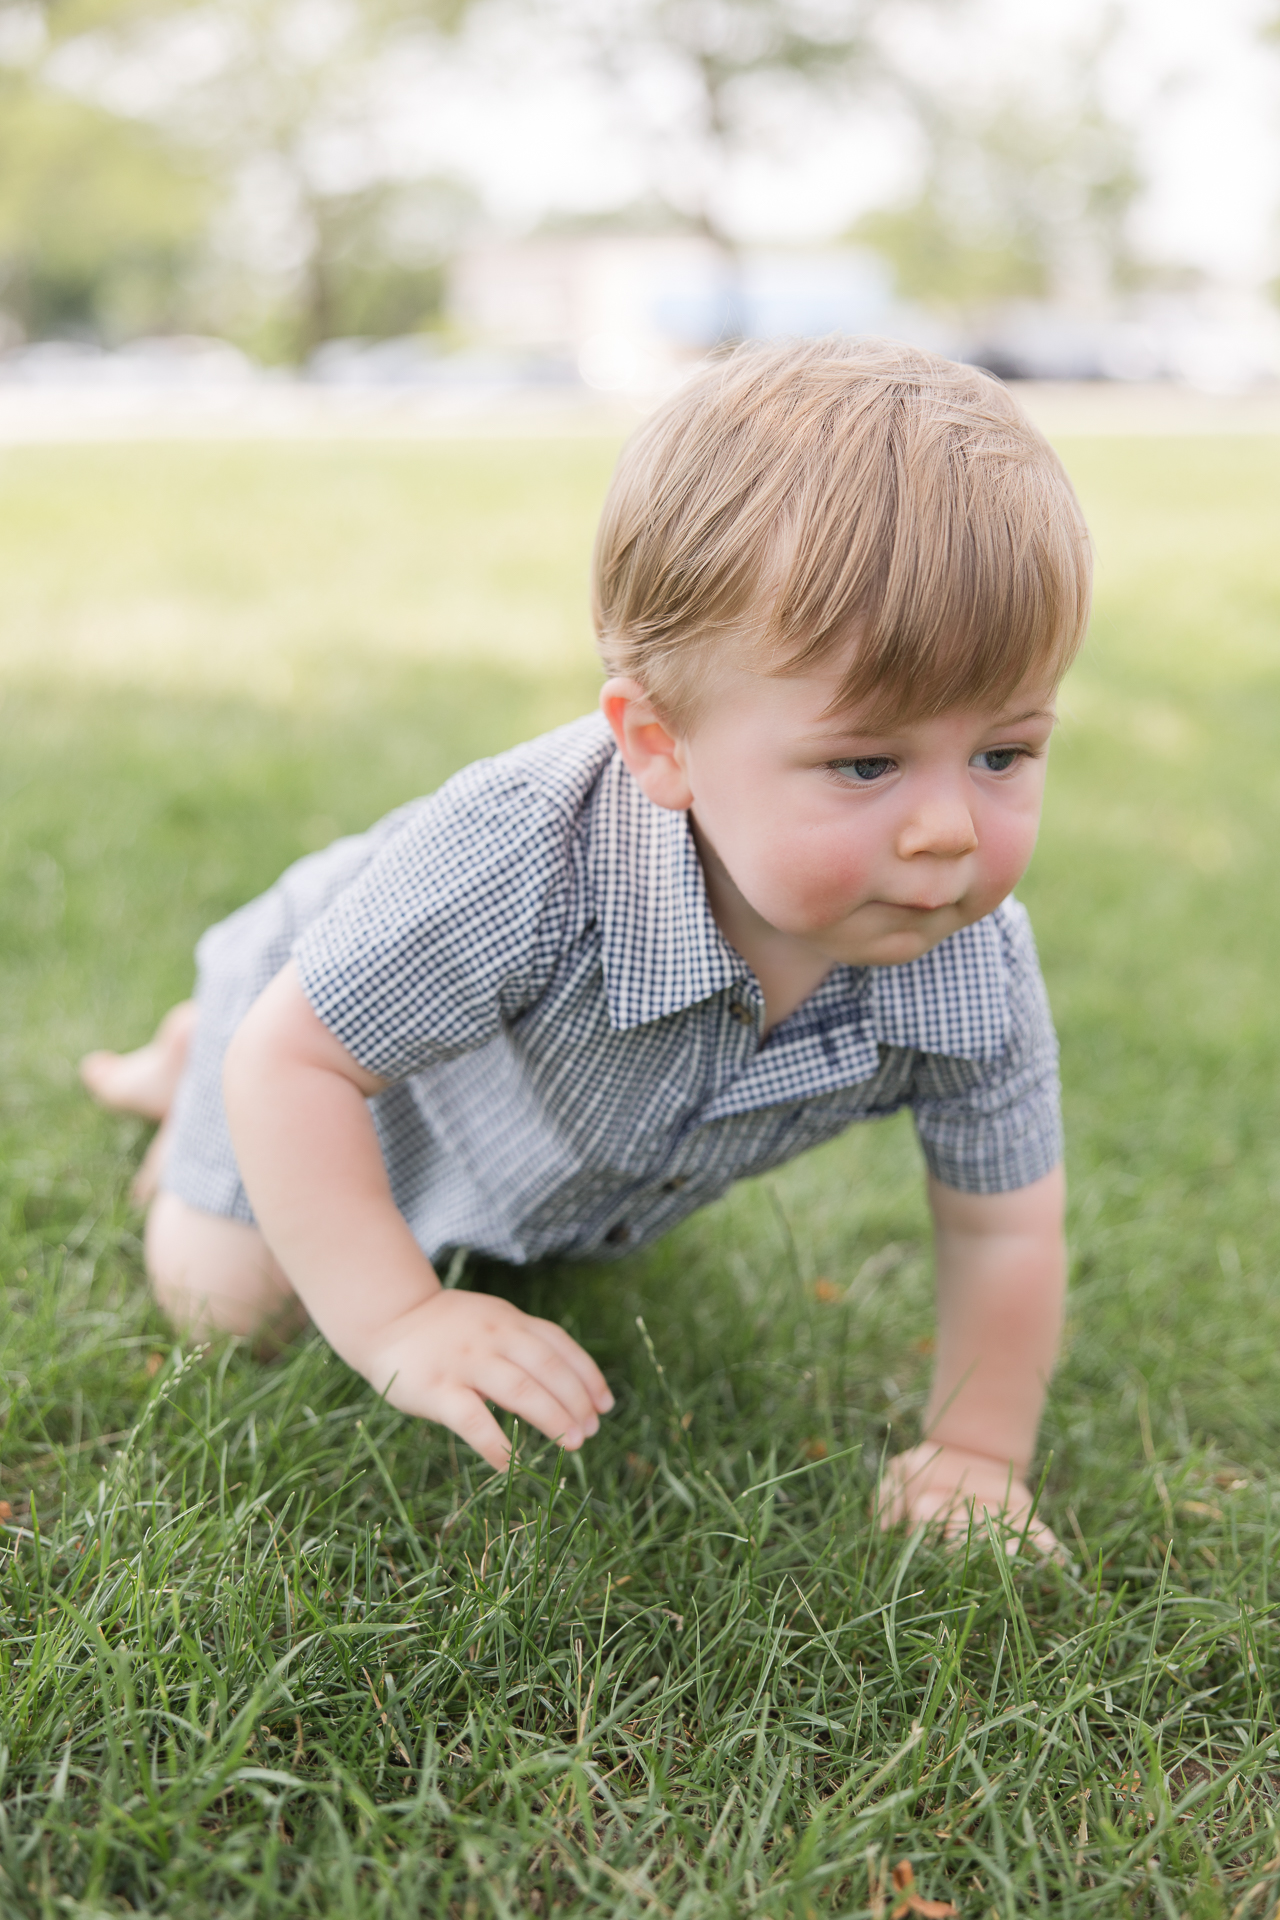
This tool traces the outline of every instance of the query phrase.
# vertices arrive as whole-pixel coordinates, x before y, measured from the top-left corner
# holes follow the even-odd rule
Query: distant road
[[[651,405],[562,387],[465,391],[380,387],[322,387],[295,380],[177,389],[113,385],[35,386],[0,383],[0,444],[157,439],[279,439],[582,436],[622,438]],[[1013,390],[1050,438],[1081,435],[1280,434],[1280,385],[1234,394],[1214,394],[1170,384],[1018,382]]]
[[[450,390],[380,386],[322,386],[299,381],[264,381],[260,384],[166,388],[118,384],[30,385],[0,383],[0,444],[148,439],[434,438],[438,437],[570,435],[624,436],[649,408],[571,387]]]

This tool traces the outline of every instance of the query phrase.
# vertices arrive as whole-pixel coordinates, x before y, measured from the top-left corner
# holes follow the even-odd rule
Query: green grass
[[[1062,1034],[1073,1194],[1071,1324],[1043,1433],[1044,1511],[1078,1557],[1073,1571],[871,1530],[868,1505],[882,1449],[912,1439],[929,1368],[929,1258],[910,1126],[859,1131],[717,1206],[649,1252],[607,1270],[538,1271],[515,1297],[560,1317],[602,1360],[620,1405],[581,1458],[532,1449],[512,1479],[493,1478],[444,1435],[393,1416],[315,1339],[263,1368],[236,1346],[179,1354],[148,1301],[126,1188],[144,1130],[93,1110],[76,1091],[73,1060],[90,1043],[134,1043],[188,983],[196,934],[304,850],[435,784],[453,767],[582,711],[595,685],[582,598],[592,516],[613,451],[598,443],[13,449],[0,457],[0,1262],[3,1279],[0,1588],[0,1914],[242,1916],[891,1915],[890,1866],[909,1857],[917,1891],[974,1919],[1042,1912],[1268,1920],[1280,1895],[1280,1639],[1271,1558],[1280,1534],[1280,1019],[1274,982],[1280,942],[1280,445],[1258,439],[1068,444],[1102,557],[1095,638],[1069,689],[1041,848],[1026,886]]]

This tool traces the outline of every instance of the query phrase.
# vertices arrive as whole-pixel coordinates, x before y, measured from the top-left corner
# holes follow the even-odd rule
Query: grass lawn
[[[560,1318],[602,1360],[620,1405],[581,1458],[534,1450],[511,1479],[493,1477],[443,1434],[394,1416],[314,1338],[265,1368],[234,1346],[181,1354],[148,1301],[127,1185],[146,1131],[88,1106],[72,1063],[91,1043],[134,1044],[188,984],[195,936],[302,852],[437,784],[453,767],[583,711],[594,696],[583,587],[593,514],[614,449],[600,442],[34,448],[0,452],[0,1532],[0,1915],[269,1916],[892,1916],[909,1859],[915,1895],[979,1916],[1140,1914],[1268,1920],[1280,1896],[1280,1610],[1270,1593],[1280,1522],[1280,995],[1280,440],[1068,442],[1101,557],[1093,643],[1069,686],[1041,848],[1025,887],[1062,1033],[1072,1185],[1073,1292],[1067,1343],[1042,1436],[1045,1514],[1078,1557],[1074,1571],[870,1530],[868,1503],[882,1449],[911,1441],[929,1367],[930,1275],[918,1156],[908,1124],[859,1131],[730,1198],[623,1265],[539,1275],[517,1297]]]

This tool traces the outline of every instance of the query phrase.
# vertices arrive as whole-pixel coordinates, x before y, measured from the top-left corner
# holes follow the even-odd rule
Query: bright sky
[[[1266,17],[1280,19],[1280,6],[1253,0],[1128,0],[1134,22],[1131,47],[1116,74],[1119,95],[1131,93],[1139,107],[1146,161],[1154,186],[1142,213],[1140,235],[1155,250],[1188,256],[1228,278],[1252,279],[1276,274],[1280,252],[1280,42],[1271,53],[1258,46],[1257,26]]]
[[[1123,23],[1108,56],[1105,81],[1113,109],[1136,122],[1151,187],[1138,213],[1138,238],[1151,254],[1200,264],[1227,281],[1254,282],[1274,274],[1280,264],[1280,46],[1267,53],[1256,39],[1259,21],[1280,11],[1280,0],[1123,0],[1113,9],[1107,0],[974,0],[962,38],[925,27],[910,0],[891,0],[890,27],[920,60],[943,60],[958,83],[982,89],[996,76],[1042,89],[1064,40],[1083,35],[1113,10]],[[457,83],[424,114],[421,86],[406,69],[383,131],[391,148],[464,171],[479,183],[498,217],[517,226],[533,225],[550,208],[582,210],[625,203],[645,189],[644,157],[601,93],[532,41],[504,48],[519,74],[495,91],[492,73]],[[733,222],[744,238],[791,241],[830,237],[868,207],[909,189],[916,154],[910,132],[889,113],[863,115],[857,128],[824,127],[810,116],[737,179],[730,203]]]

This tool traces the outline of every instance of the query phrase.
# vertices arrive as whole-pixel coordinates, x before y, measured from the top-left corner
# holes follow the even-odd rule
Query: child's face
[[[704,716],[671,749],[684,781],[717,918],[740,919],[742,912],[830,960],[858,965],[907,963],[996,907],[1021,877],[1031,857],[1039,824],[1049,739],[1055,722],[1052,684],[1025,683],[1000,710],[959,711],[889,727],[870,726],[863,710],[828,713],[845,664],[837,659],[803,676],[774,677],[724,663]]]

